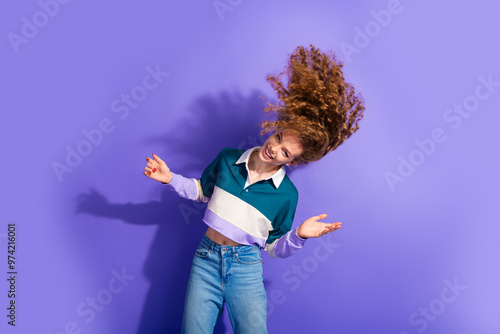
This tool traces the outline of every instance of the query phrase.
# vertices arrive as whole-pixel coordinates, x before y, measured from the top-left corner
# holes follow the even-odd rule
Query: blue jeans
[[[187,289],[182,328],[182,333],[193,334],[212,333],[217,320],[221,315],[225,303],[234,333],[245,333],[254,334],[267,333],[266,324],[266,295],[263,283],[261,254],[258,246],[225,246],[217,244],[204,235],[194,257]]]

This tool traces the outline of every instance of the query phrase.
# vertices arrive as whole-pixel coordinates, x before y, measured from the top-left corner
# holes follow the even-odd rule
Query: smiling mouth
[[[269,153],[269,148],[267,145],[264,151],[264,155],[269,159],[273,159],[271,156],[270,151]]]

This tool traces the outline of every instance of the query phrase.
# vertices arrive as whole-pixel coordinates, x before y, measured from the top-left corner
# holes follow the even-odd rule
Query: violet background
[[[264,76],[281,71],[295,46],[313,44],[323,50],[333,50],[344,63],[344,74],[366,100],[366,111],[358,132],[325,159],[289,173],[300,194],[294,227],[313,214],[329,213],[328,221],[343,221],[343,228],[322,241],[309,239],[301,253],[286,259],[272,259],[263,253],[269,308],[269,333],[417,333],[500,334],[499,242],[498,113],[500,102],[499,86],[455,129],[443,117],[448,109],[474,94],[480,76],[500,82],[499,5],[497,1],[400,1],[388,24],[373,32],[368,44],[351,55],[342,50],[346,43],[355,46],[356,27],[375,29],[373,12],[386,11],[391,1],[219,1],[232,8],[219,16],[212,1],[129,1],[123,2],[73,1],[59,5],[59,9],[27,44],[20,44],[17,54],[8,39],[9,32],[20,34],[24,17],[31,18],[42,9],[36,0],[4,4],[0,12],[1,52],[1,181],[0,240],[1,278],[6,276],[7,222],[17,223],[18,294],[16,328],[7,325],[7,281],[0,279],[0,328],[2,333],[179,333],[184,296],[192,255],[206,227],[201,220],[203,207],[181,199],[161,185],[141,175],[146,157],[155,151],[176,172],[196,178],[222,147],[248,148],[265,140],[258,135],[264,102],[259,96],[276,99]],[[71,172],[59,179],[53,169],[54,161],[65,164],[67,146],[75,149],[85,137],[82,131],[95,129],[103,119],[109,119],[114,127]],[[446,137],[412,174],[391,188],[384,174],[397,171],[401,156],[407,159],[419,147],[414,143],[430,137],[435,128],[441,128]],[[170,74],[124,118],[112,111],[111,103],[142,83],[148,66]],[[88,309],[87,298],[111,297],[93,319],[76,311]],[[114,270],[133,277],[119,293],[107,293]],[[465,286],[450,304],[441,301],[446,280]],[[226,314],[216,327],[216,333],[233,333]],[[432,321],[419,314],[421,307],[437,309]]]

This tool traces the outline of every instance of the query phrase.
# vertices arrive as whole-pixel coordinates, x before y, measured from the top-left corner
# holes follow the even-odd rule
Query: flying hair
[[[356,93],[354,87],[345,81],[342,69],[343,63],[337,60],[333,52],[328,55],[311,45],[309,50],[299,45],[291,55],[285,70],[278,75],[267,75],[267,80],[272,86],[280,101],[278,105],[268,103],[264,110],[268,113],[276,113],[278,118],[274,121],[262,121],[262,134],[271,131],[281,131],[285,129],[295,130],[298,134],[304,151],[302,155],[295,160],[295,164],[303,164],[319,160],[327,154],[337,148],[359,128],[358,123],[363,117],[364,107],[362,96]],[[286,85],[282,82],[282,78],[287,79]]]

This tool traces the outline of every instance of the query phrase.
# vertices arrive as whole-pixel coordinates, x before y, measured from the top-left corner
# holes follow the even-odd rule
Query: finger
[[[159,157],[155,154],[153,152],[152,156],[153,154],[153,158],[160,164],[165,162]]]
[[[153,169],[157,167],[158,167],[158,163],[157,162],[153,160],[153,161],[148,162],[147,166],[151,168],[152,169]]]
[[[321,214],[317,216],[315,216],[315,219],[316,221],[324,219],[329,215],[326,214]]]
[[[342,225],[342,223],[326,223],[324,224],[328,226],[328,228],[334,228],[336,229],[341,227]]]
[[[338,225],[335,223],[331,223],[333,224],[328,224],[331,226],[327,226],[325,229],[326,233],[330,233],[342,227]]]
[[[326,234],[327,233],[330,233],[336,230],[334,229],[336,228],[329,228],[325,229]]]

